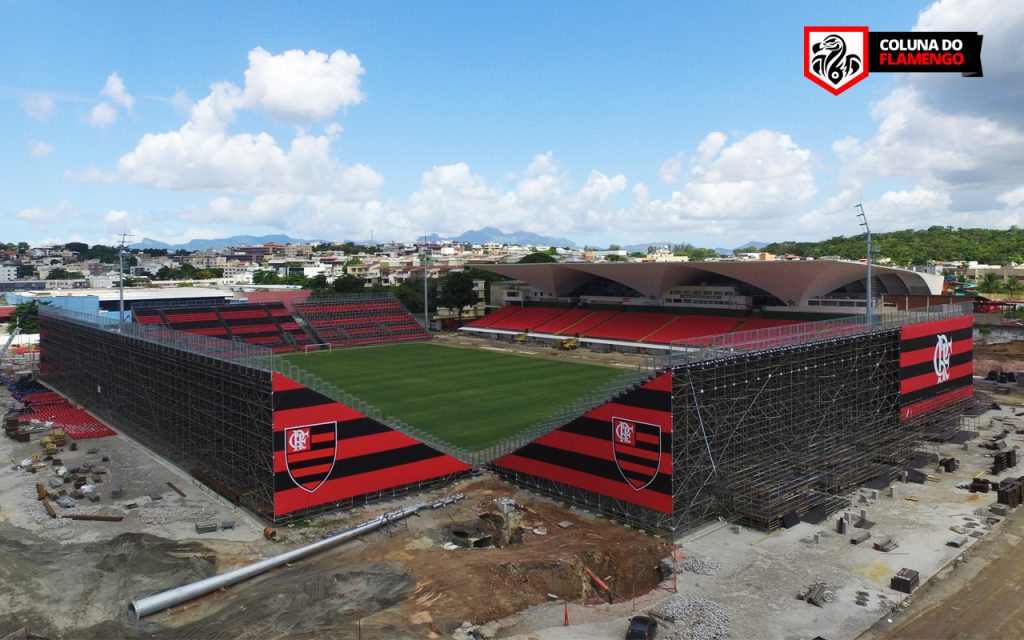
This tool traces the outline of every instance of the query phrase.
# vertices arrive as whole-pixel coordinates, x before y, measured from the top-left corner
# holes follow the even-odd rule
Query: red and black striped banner
[[[347,406],[332,400],[276,372],[273,378],[273,399],[275,516],[315,506],[456,473],[469,469],[469,465],[429,447],[421,442],[372,419]]]
[[[501,468],[558,482],[640,505],[666,513],[672,513],[671,402],[671,373],[666,373],[642,386],[588,412],[582,416],[508,455],[498,459],[494,464]]]
[[[901,331],[900,362],[901,422],[933,411],[962,399],[970,398],[973,393],[973,316],[967,315],[956,318],[904,326]]]

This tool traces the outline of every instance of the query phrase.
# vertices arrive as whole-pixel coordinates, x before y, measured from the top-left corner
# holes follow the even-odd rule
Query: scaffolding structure
[[[44,307],[40,307],[41,337],[44,344],[40,369],[40,379],[180,466],[225,496],[259,514],[273,514],[272,354],[265,349],[143,325],[127,324],[119,328],[115,320]]]
[[[917,435],[899,426],[899,332],[895,328],[873,333],[751,353],[681,366],[674,371],[673,404],[674,501],[679,525],[685,527],[721,516],[769,531],[782,525],[785,518],[802,517],[817,509],[833,512],[845,503],[839,496],[862,482],[887,472],[891,464],[910,458]]]

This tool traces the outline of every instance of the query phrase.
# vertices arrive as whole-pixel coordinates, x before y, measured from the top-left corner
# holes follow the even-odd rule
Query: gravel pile
[[[719,563],[709,558],[705,558],[691,555],[687,555],[684,559],[681,564],[682,569],[696,574],[710,576],[717,575],[721,568]]]
[[[659,609],[661,614],[676,621],[676,626],[681,627],[674,635],[669,635],[667,639],[692,640],[716,640],[728,637],[730,632],[730,617],[726,609],[717,603],[706,598],[688,596],[672,598]]]

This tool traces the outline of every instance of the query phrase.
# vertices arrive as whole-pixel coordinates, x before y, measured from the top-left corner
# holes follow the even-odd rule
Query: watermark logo
[[[836,96],[868,76],[867,56],[869,31],[867,27],[804,27],[804,75]]]
[[[870,73],[959,73],[965,77],[982,77],[981,51],[983,36],[975,32],[869,32],[869,27],[837,26],[804,26],[804,76],[834,95],[838,95],[867,77]]]
[[[867,27],[804,27],[804,75],[817,85],[836,95],[840,94],[867,77]]]

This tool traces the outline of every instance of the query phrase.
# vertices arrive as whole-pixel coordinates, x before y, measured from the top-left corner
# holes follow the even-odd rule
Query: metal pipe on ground
[[[464,494],[459,493],[433,502],[421,503],[389,512],[319,541],[223,574],[214,576],[152,595],[134,599],[129,603],[128,612],[130,620],[137,621],[144,617],[263,573],[277,567],[303,558],[375,530],[390,523],[404,519],[424,509],[436,509],[465,498]]]

